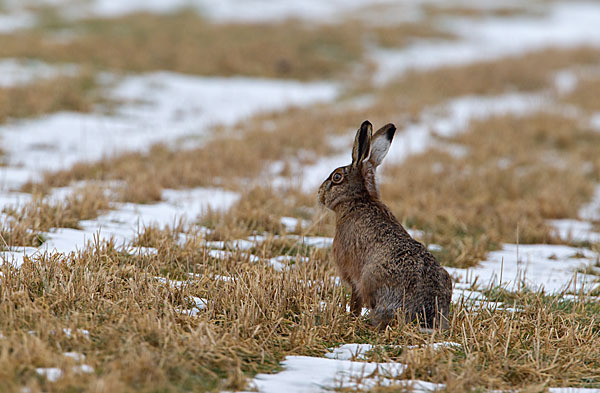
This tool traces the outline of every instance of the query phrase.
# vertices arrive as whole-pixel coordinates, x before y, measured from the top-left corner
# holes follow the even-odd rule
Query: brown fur
[[[446,328],[452,291],[452,283],[450,277],[424,245],[413,239],[384,204],[380,201],[375,181],[375,170],[387,152],[396,128],[391,124],[386,125],[372,137],[372,125],[366,120],[357,132],[352,154],[353,160],[351,165],[338,168],[324,181],[319,190],[319,202],[336,213],[336,230],[333,246],[334,259],[341,277],[351,287],[351,311],[358,316],[363,305],[371,308],[373,325],[386,327],[396,312],[402,312],[407,322],[418,318],[426,328]]]

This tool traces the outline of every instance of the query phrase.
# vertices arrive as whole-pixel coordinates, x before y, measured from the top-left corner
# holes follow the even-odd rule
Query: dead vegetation
[[[46,232],[53,228],[79,228],[79,221],[97,217],[101,211],[109,209],[109,199],[104,189],[95,185],[88,185],[76,189],[63,200],[55,200],[50,197],[39,194],[34,194],[29,202],[21,206],[13,206],[5,207],[2,212],[5,216],[0,223],[0,229],[3,241],[0,241],[0,247],[33,246],[38,246],[43,243],[44,239],[42,232]]]
[[[27,85],[10,87],[0,87],[0,124],[11,118],[27,118],[60,111],[73,111],[86,112],[92,110],[92,105],[100,100],[96,87],[95,73],[82,71],[78,76],[61,76]]]
[[[530,7],[522,7],[515,5],[505,5],[497,4],[491,7],[473,7],[439,3],[441,4],[433,3],[431,4],[424,4],[423,9],[426,15],[430,17],[467,17],[472,18],[495,17],[505,17],[518,16],[537,14],[542,14],[541,10]]]
[[[574,303],[530,293],[512,294],[511,300],[521,308],[522,312],[508,312],[459,304],[454,307],[450,331],[430,337],[410,325],[376,334],[361,320],[354,320],[343,308],[347,294],[333,282],[326,255],[311,254],[310,259],[284,272],[277,272],[263,262],[249,263],[236,256],[217,263],[193,243],[179,248],[164,238],[165,253],[159,258],[130,256],[116,250],[112,244],[98,244],[77,256],[37,256],[17,270],[4,265],[0,310],[0,369],[10,391],[26,385],[32,392],[76,390],[86,387],[95,391],[210,391],[248,389],[248,376],[258,372],[272,372],[279,369],[279,363],[286,354],[321,356],[331,347],[341,342],[362,342],[376,344],[378,349],[368,357],[374,360],[400,361],[409,365],[399,379],[415,378],[446,384],[448,391],[467,391],[474,388],[505,389],[557,386],[597,387],[598,352],[597,305],[580,301]],[[72,371],[77,362],[62,355],[68,351],[82,353],[96,372],[86,373]],[[157,280],[155,275],[178,268],[180,272],[192,267],[194,275],[180,282]],[[443,349],[403,349],[406,345],[425,344],[437,340],[457,342],[460,347]],[[58,367],[65,372],[59,380],[52,382],[35,374],[38,367]],[[182,311],[194,308],[194,297],[207,298],[207,307],[191,317]]]
[[[600,97],[598,93],[600,90],[600,79],[590,78],[584,78],[582,82],[577,85],[576,88],[565,97],[565,101],[589,112],[592,113],[600,111]]]
[[[583,66],[596,66],[600,61],[600,51],[594,48],[583,47],[570,49],[548,49],[500,59],[439,68],[427,71],[410,71],[405,75],[389,82],[376,94],[377,102],[373,107],[374,113],[400,113],[415,118],[425,107],[439,104],[454,97],[468,95],[493,95],[511,92],[531,92],[547,89],[552,86],[555,73],[565,68]]]
[[[439,31],[430,26],[410,25],[393,28],[368,26],[359,22],[350,22],[331,25],[309,26],[295,20],[271,24],[239,23],[211,24],[192,11],[166,15],[138,14],[112,19],[91,19],[75,22],[55,20],[37,29],[0,36],[0,57],[18,57],[35,58],[50,62],[71,62],[102,69],[140,72],[158,70],[167,70],[192,74],[229,76],[238,75],[304,79],[329,78],[347,73],[356,64],[362,62],[365,50],[365,43],[368,38],[387,46],[402,46],[411,39],[423,37],[449,38],[450,34]],[[51,39],[61,34],[66,35],[68,39]]]

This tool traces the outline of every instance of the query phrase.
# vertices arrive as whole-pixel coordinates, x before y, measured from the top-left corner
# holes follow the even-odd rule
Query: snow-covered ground
[[[483,287],[501,286],[508,290],[517,290],[523,287],[527,287],[534,291],[544,289],[546,293],[556,293],[564,291],[575,292],[582,290],[591,290],[600,284],[593,282],[599,277],[575,273],[579,269],[583,269],[598,258],[597,254],[586,248],[577,248],[561,245],[527,245],[505,244],[501,250],[490,252],[485,261],[470,269],[446,268],[459,282],[470,284],[476,282]]]
[[[259,112],[282,110],[291,106],[301,106],[334,99],[338,95],[336,85],[329,83],[303,83],[292,81],[251,78],[203,78],[162,72],[127,77],[117,83],[110,93],[111,97],[122,102],[115,114],[62,112],[31,120],[19,121],[0,126],[0,137],[8,166],[0,166],[0,210],[7,205],[23,205],[30,198],[26,195],[13,191],[29,180],[40,180],[44,171],[66,168],[77,162],[97,160],[124,151],[144,151],[154,143],[161,142],[183,146],[196,145],[212,136],[210,132],[217,125],[232,125]],[[162,226],[176,223],[178,219],[194,220],[200,212],[209,208],[215,210],[228,208],[238,198],[237,194],[222,190],[201,188],[193,190],[166,190],[163,194],[163,202],[151,205],[119,204],[111,211],[93,220],[81,222],[81,230],[59,228],[44,235],[49,239],[39,251],[71,252],[82,248],[98,234],[101,238],[114,238],[119,243],[126,243],[132,240],[141,228],[154,224]],[[1,254],[8,260],[18,265],[26,253],[31,253],[30,248]],[[17,83],[26,79],[27,70],[20,74],[15,71],[13,81]],[[59,193],[65,196],[72,190],[68,189]]]
[[[11,87],[21,85],[25,85],[43,79],[48,79],[62,75],[71,76],[75,75],[79,69],[74,65],[63,65],[59,66],[53,65],[49,65],[40,61],[33,60],[11,59],[0,59],[0,87]],[[3,24],[0,19],[0,26]]]
[[[0,167],[0,191],[17,188],[28,180],[39,180],[43,171],[67,168],[79,161],[92,161],[124,151],[142,151],[159,142],[173,144],[187,138],[187,143],[196,143],[212,136],[209,131],[216,125],[230,125],[259,112],[276,111],[291,106],[303,106],[317,102],[333,100],[337,95],[337,87],[330,83],[304,83],[292,81],[255,78],[204,78],[163,72],[125,77],[109,92],[110,96],[122,103],[114,114],[61,112],[30,120],[24,120],[0,126],[0,140],[3,149],[8,156],[8,166]]]
[[[552,47],[574,47],[583,45],[600,46],[600,34],[596,31],[600,21],[600,4],[596,2],[564,2],[550,5],[550,11],[543,17],[521,16],[510,18],[484,18],[480,20],[464,19],[448,21],[448,28],[459,36],[459,40],[447,42],[420,42],[401,50],[387,50],[375,49],[372,56],[379,68],[375,79],[380,84],[410,69],[424,69],[450,65],[468,64],[476,61],[497,59],[502,57],[521,54],[529,51]]]

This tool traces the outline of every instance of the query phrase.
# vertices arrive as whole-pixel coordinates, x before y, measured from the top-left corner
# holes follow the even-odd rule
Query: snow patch
[[[597,284],[592,283],[595,278],[575,271],[583,267],[592,260],[598,258],[597,254],[585,248],[577,248],[561,245],[527,245],[505,244],[502,250],[490,252],[485,261],[474,267],[466,269],[445,267],[447,271],[453,276],[460,278],[461,283],[471,283],[475,281],[482,285],[488,286],[501,286],[511,290],[519,290],[523,285],[534,291],[543,289],[548,293],[556,293],[567,290],[575,292],[583,289],[592,290]]]
[[[189,309],[186,309],[176,308],[176,311],[182,314],[189,316],[197,316],[197,315],[208,307],[208,299],[197,297],[191,297],[191,301],[192,300],[194,304],[193,308]]]
[[[32,120],[24,120],[0,126],[0,137],[2,146],[8,158],[8,167],[0,167],[0,189],[18,188],[28,180],[39,180],[42,172],[67,168],[80,161],[94,161],[124,151],[145,151],[152,145],[159,142],[174,143],[182,139],[202,140],[210,137],[209,129],[217,124],[232,125],[243,119],[260,112],[281,110],[290,106],[304,106],[317,102],[333,100],[339,94],[336,85],[329,83],[305,83],[293,81],[256,78],[240,78],[197,77],[165,72],[157,72],[124,78],[112,91],[112,97],[123,102],[118,108],[115,116],[66,112],[55,113]],[[19,168],[19,174],[12,174],[12,168]]]
[[[289,393],[320,392],[327,392],[334,388],[349,387],[360,389],[368,389],[380,385],[388,386],[394,383],[408,384],[415,383],[419,386],[436,388],[440,385],[431,384],[421,385],[422,381],[394,381],[385,376],[393,377],[398,376],[407,368],[404,364],[396,363],[384,363],[362,362],[303,356],[287,356],[282,365],[285,370],[275,374],[258,374],[251,383],[262,393],[279,393],[284,391]],[[370,375],[376,372],[380,374],[379,378]]]
[[[579,217],[583,220],[594,221],[600,221],[600,185],[597,185],[595,191],[594,195],[591,201],[580,209],[578,213]]]
[[[17,59],[9,59],[0,59],[0,87],[11,87],[30,84],[42,79],[48,79],[60,76],[73,76],[77,74],[78,68],[76,65],[50,65],[40,61],[35,60]],[[0,25],[3,23],[0,19]]]
[[[41,376],[45,377],[49,382],[55,382],[62,378],[63,374],[62,370],[59,368],[51,367],[53,368],[36,368],[36,373]]]
[[[8,14],[0,14],[0,33],[10,33],[22,29],[32,27],[36,22],[35,16],[28,12],[23,11],[19,11]]]
[[[560,238],[564,241],[587,242],[595,243],[596,242],[600,242],[600,233],[593,231],[593,227],[592,223],[585,221],[569,219],[560,219],[556,220],[549,220],[548,223],[553,226]]]
[[[517,55],[530,51],[550,47],[572,47],[582,45],[600,46],[600,37],[597,33],[597,27],[600,23],[600,4],[591,2],[581,3],[568,2],[550,5],[550,12],[544,17],[485,18],[481,20],[465,18],[448,22],[449,29],[462,38],[460,40],[445,42],[420,42],[401,50],[386,50],[376,49],[371,56],[379,67],[375,78],[376,82],[381,84],[411,69],[430,69],[443,66],[468,64],[476,61],[491,60],[511,55]]]
[[[84,360],[85,360],[85,355],[81,353],[77,352],[66,352],[62,354],[64,355],[63,356],[73,359],[75,361],[80,362]]]
[[[144,227],[157,226],[161,228],[194,219],[207,209],[222,210],[229,208],[239,197],[238,193],[212,188],[197,188],[186,190],[164,190],[163,195],[164,202],[148,205],[128,203],[116,204],[115,209],[92,220],[80,221],[79,225],[83,229],[57,228],[43,234],[48,240],[39,248],[46,251],[68,253],[83,249],[90,242],[97,238],[101,240],[113,239],[117,245],[126,246],[125,251],[131,254],[139,254],[152,255],[157,252],[149,248],[133,248],[128,245],[134,240]],[[22,260],[21,254],[14,252],[14,258]]]

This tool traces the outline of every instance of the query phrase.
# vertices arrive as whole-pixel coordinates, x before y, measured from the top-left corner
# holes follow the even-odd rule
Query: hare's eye
[[[341,173],[337,172],[333,174],[332,179],[333,183],[337,184],[341,183],[342,179],[343,179],[343,175]]]

